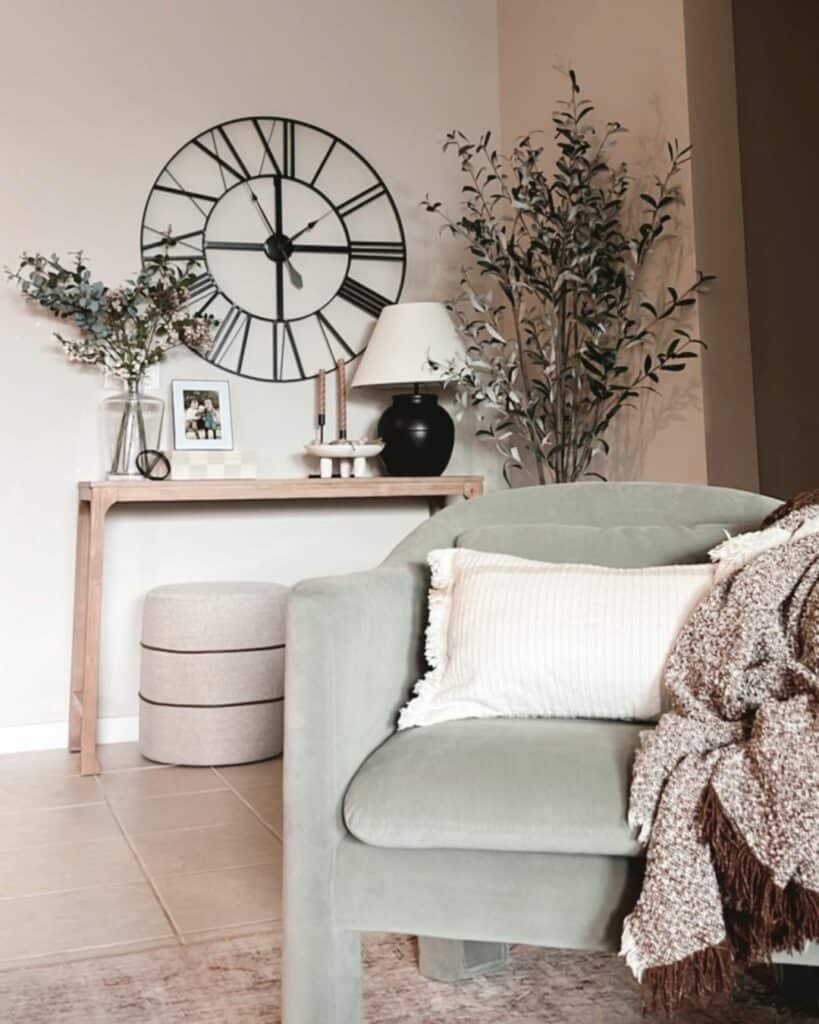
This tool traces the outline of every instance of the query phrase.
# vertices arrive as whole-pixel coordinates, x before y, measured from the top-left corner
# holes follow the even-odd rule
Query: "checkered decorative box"
[[[172,466],[172,480],[190,480],[253,479],[257,478],[257,460],[255,451],[242,450],[222,451],[207,450],[203,451],[174,451],[171,458]]]

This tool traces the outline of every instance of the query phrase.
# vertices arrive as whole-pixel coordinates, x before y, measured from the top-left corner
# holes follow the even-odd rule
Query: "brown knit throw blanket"
[[[733,987],[735,965],[768,962],[773,951],[798,950],[808,940],[819,940],[819,533],[808,532],[819,508],[815,495],[811,505],[798,498],[762,524],[804,534],[763,552],[714,587],[683,628],[666,665],[665,680],[671,706],[654,731],[642,734],[632,780],[629,822],[648,843],[645,876],[639,902],[624,924],[622,953],[642,985],[645,1010],[671,1012],[688,1003],[702,1004]]]

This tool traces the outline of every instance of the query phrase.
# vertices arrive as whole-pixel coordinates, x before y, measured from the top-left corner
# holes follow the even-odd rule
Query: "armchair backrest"
[[[501,491],[450,506],[410,533],[386,559],[385,564],[425,562],[429,550],[442,547],[468,546],[554,561],[589,561],[616,566],[654,565],[705,560],[708,549],[725,536],[725,531],[735,533],[757,528],[761,520],[781,502],[756,493],[704,485],[632,482],[622,483],[586,483],[554,484]]]

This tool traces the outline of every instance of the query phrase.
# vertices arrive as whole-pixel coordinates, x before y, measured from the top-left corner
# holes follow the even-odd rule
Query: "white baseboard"
[[[0,754],[63,748],[67,745],[68,722],[55,722],[17,726],[0,726]],[[99,744],[134,741],[138,739],[138,715],[130,716],[98,719],[97,738]]]

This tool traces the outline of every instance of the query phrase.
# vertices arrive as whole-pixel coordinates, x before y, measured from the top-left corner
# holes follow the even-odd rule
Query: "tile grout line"
[[[216,767],[212,769],[218,777],[224,781],[226,785],[240,801],[258,820],[269,832],[283,844],[283,837],[279,835],[272,825],[265,821],[261,815],[245,798],[238,789],[234,787],[228,778],[223,775]]]
[[[182,939],[181,933],[177,927],[172,915],[148,870],[141,856],[131,840],[114,808],[107,799],[99,776],[95,776],[96,782],[103,795],[104,801],[110,812],[123,838],[128,846],[171,929],[173,936],[180,946],[185,945]]]
[[[0,824],[2,824],[6,815],[31,814],[42,812],[51,812],[83,807],[97,807],[103,804],[103,799],[92,801],[82,801],[74,803],[50,804],[31,807],[32,806],[23,807],[12,809],[0,810]]]
[[[20,900],[32,900],[55,895],[61,895],[85,892],[101,888],[110,889],[125,888],[139,885],[141,881],[136,880],[128,882],[103,882],[65,888],[51,889],[34,892],[23,892],[10,896],[0,896],[0,907],[4,903]]]
[[[70,949],[39,954],[27,954],[9,959],[0,959],[0,981],[3,975],[32,968],[46,967],[85,963],[143,952],[149,952],[177,945],[175,936],[165,936],[152,939],[141,939],[117,943],[76,947]],[[115,952],[105,953],[107,949]]]
[[[282,916],[222,927],[195,929],[182,935],[186,946],[200,945],[206,942],[228,940],[234,938],[264,934],[274,932],[277,926],[281,927]]]
[[[70,847],[95,844],[98,843],[111,842],[115,836],[106,835],[95,838],[87,839],[81,839],[66,841],[59,841],[50,840],[46,842],[34,843],[25,843],[19,846],[13,846],[5,848],[0,848],[0,857],[25,851],[40,850],[58,846],[63,849]],[[92,806],[106,806],[103,802]]]
[[[168,873],[157,877],[164,879],[169,878],[188,878],[206,874],[217,874],[245,870],[252,868],[265,868],[275,866],[276,861],[255,861],[243,863],[225,865],[216,867],[202,868],[190,871],[180,871]]]
[[[0,809],[0,824],[2,824],[4,816],[23,813],[33,813],[41,811],[58,811],[72,808],[98,806],[106,803],[105,797],[91,801],[83,800],[54,804],[47,804]],[[148,766],[103,770],[105,775],[121,775],[131,772],[153,771],[176,766],[152,765]],[[159,794],[159,796],[187,795],[187,792],[183,794]],[[217,790],[194,790],[193,792],[208,792]],[[135,797],[132,799],[147,799],[155,797]],[[62,781],[61,777],[55,777],[55,781]],[[15,780],[9,780],[12,785]],[[73,774],[67,778],[73,778]]]
[[[103,765],[103,772],[107,775],[141,771],[151,771],[184,766],[180,766],[156,763],[144,765],[125,765],[113,768],[107,768]],[[80,775],[78,762],[68,770],[62,768],[52,769],[46,769],[47,781],[62,781],[68,779],[81,779],[90,777]],[[14,768],[10,776],[30,774],[19,767],[21,762],[16,759]],[[4,772],[4,765],[0,762],[0,777],[5,776],[9,782],[17,781],[12,777],[8,779],[8,774]],[[19,755],[9,753],[0,757],[18,758]]]
[[[229,828],[236,831],[241,831],[244,827],[244,821],[235,822],[228,820],[223,821],[216,821],[209,824],[201,825],[191,825],[157,829],[149,829],[142,831],[130,831],[134,838],[138,838],[163,834],[169,832],[185,832],[206,831],[216,829],[225,829]]]
[[[112,794],[106,799],[121,802],[138,802],[150,800],[155,800],[174,799],[180,797],[185,797],[207,793],[225,792],[228,787],[225,786],[206,789],[197,789],[185,790],[181,792],[165,793],[160,793],[152,795]],[[104,786],[100,788],[105,792]]]

